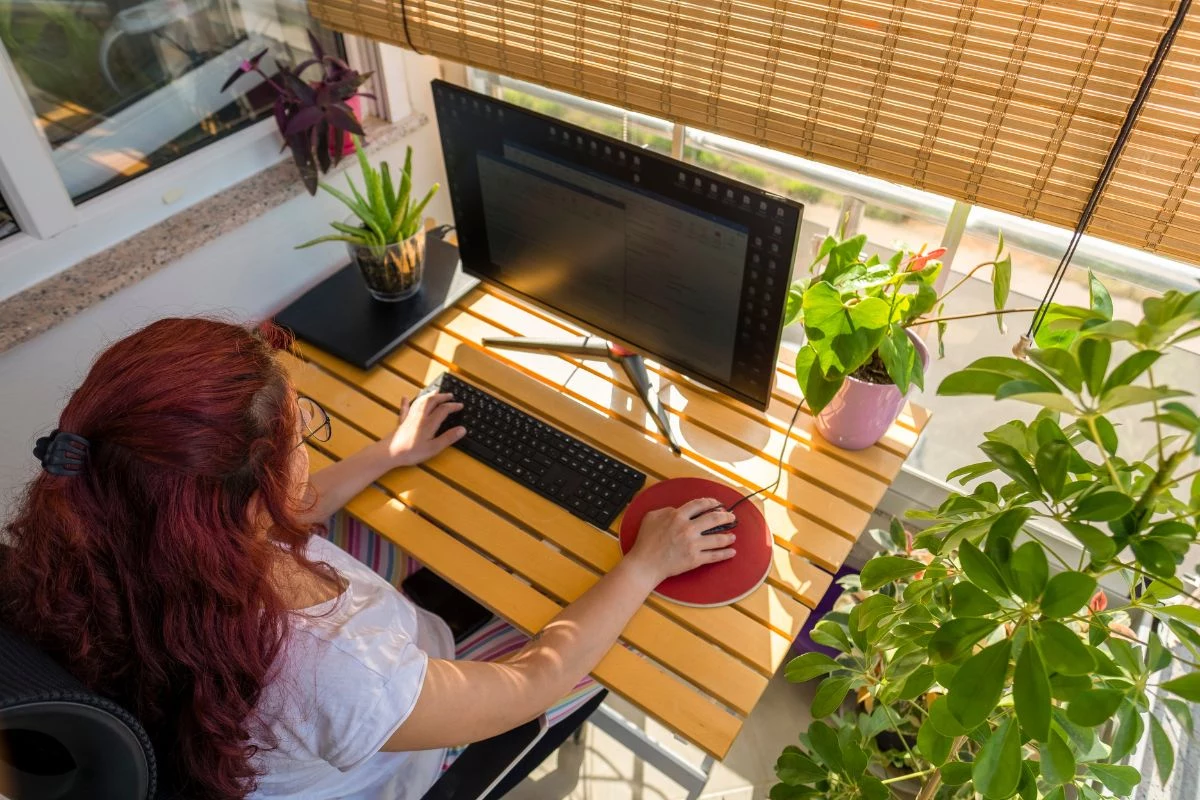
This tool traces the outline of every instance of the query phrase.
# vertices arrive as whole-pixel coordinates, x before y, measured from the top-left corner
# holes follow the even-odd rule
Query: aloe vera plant
[[[384,248],[389,245],[404,242],[414,236],[421,228],[423,211],[440,187],[436,182],[418,202],[412,200],[412,147],[407,148],[404,166],[397,185],[386,162],[381,163],[379,169],[372,168],[357,137],[353,137],[365,191],[360,192],[352,177],[347,176],[352,197],[323,181],[318,186],[345,204],[361,224],[357,225],[334,221],[331,225],[337,233],[321,236],[297,246],[297,250],[328,241],[343,241],[355,248]]]

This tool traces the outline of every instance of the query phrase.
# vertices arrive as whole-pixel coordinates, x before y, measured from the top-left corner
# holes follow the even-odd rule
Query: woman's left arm
[[[301,516],[303,523],[314,524],[325,521],[365,488],[391,469],[420,463],[436,455],[465,435],[465,428],[458,426],[437,436],[437,431],[449,415],[463,408],[447,393],[423,395],[413,402],[403,399],[397,427],[391,436],[368,445],[358,452],[313,474],[309,481],[309,491],[314,497],[314,502]]]

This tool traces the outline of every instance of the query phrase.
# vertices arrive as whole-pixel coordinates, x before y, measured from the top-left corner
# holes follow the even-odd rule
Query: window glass
[[[633,144],[666,154],[670,154],[673,125],[666,121],[601,103],[590,101],[561,92],[471,68],[470,73],[471,88],[522,107],[596,131]]]
[[[308,17],[302,0],[284,0],[268,4],[215,0],[0,0],[0,38],[29,97],[38,126],[52,147],[54,161],[72,198],[79,203],[270,115],[273,93],[254,76],[243,76],[232,90],[221,92],[222,85],[242,61],[266,47],[271,51],[260,64],[269,75],[275,72],[274,56],[295,63],[311,55],[305,29],[311,27],[324,41],[330,53],[338,50],[334,34],[320,31]]]

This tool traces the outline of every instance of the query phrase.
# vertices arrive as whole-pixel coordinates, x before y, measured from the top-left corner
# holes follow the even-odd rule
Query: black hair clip
[[[70,476],[78,474],[82,469],[84,458],[88,451],[90,444],[87,439],[79,435],[62,432],[56,429],[47,436],[37,438],[33,453],[48,473],[58,476]]]

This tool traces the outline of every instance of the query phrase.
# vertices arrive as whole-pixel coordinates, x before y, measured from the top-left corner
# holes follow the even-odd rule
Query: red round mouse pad
[[[770,567],[772,538],[762,514],[749,500],[738,505],[733,511],[738,525],[729,531],[737,537],[734,547],[736,555],[726,561],[705,565],[663,581],[657,588],[656,593],[681,604],[697,606],[720,606],[736,602],[754,591],[765,579]],[[700,478],[676,478],[662,481],[649,487],[636,496],[625,512],[620,529],[620,542],[623,553],[628,553],[634,545],[642,520],[648,512],[665,507],[677,507],[697,498],[713,498],[728,507],[740,500],[743,494],[724,484]]]

